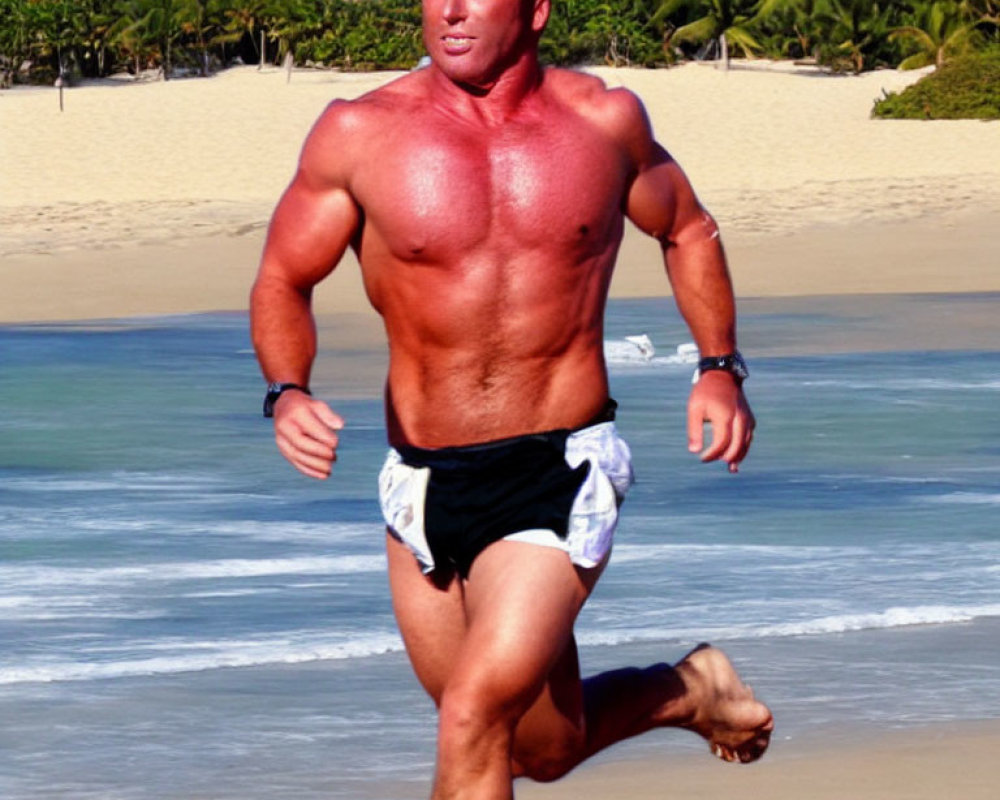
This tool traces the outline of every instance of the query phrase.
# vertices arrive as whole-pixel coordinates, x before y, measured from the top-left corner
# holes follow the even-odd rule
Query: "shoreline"
[[[931,227],[923,219],[871,222],[847,226],[814,226],[790,233],[767,235],[723,234],[738,299],[759,298],[904,294],[959,294],[1000,292],[1000,238],[995,234],[996,215],[989,211],[969,211],[953,215],[947,226]],[[0,299],[0,324],[78,321],[156,315],[245,310],[263,241],[263,230],[259,228],[240,236],[214,235],[175,244],[157,243],[110,249],[75,249],[57,253],[27,253],[0,257],[0,283],[6,287]],[[613,298],[671,296],[656,242],[628,226],[609,294]],[[355,257],[349,252],[332,276],[317,288],[314,302],[317,315],[355,313],[376,316],[368,303]]]

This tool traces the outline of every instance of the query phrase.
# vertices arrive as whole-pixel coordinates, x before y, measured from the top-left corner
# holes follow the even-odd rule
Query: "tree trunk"
[[[260,27],[260,56],[258,70],[262,70],[265,60],[266,51],[265,34],[263,26]]]
[[[729,67],[729,58],[728,43],[724,32],[719,36],[720,49],[721,67],[723,71],[728,71]]]

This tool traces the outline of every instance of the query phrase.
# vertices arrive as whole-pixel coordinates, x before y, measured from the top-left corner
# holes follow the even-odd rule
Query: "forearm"
[[[666,267],[677,305],[690,329],[696,344],[703,355],[719,355],[729,353],[736,349],[736,321],[734,293],[722,246],[713,222],[711,233],[677,241],[668,245],[664,251]]]
[[[311,307],[311,290],[301,290],[284,281],[262,274],[255,283],[251,293],[251,330],[252,340],[263,375],[267,381],[290,382],[307,387],[317,345],[315,322]]]

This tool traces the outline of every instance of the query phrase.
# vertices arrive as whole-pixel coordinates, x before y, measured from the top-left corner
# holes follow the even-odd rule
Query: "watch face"
[[[703,358],[699,362],[697,375],[707,371],[717,370],[729,372],[741,383],[749,377],[749,372],[747,368],[746,363],[738,351],[734,353],[720,356],[714,356]]]

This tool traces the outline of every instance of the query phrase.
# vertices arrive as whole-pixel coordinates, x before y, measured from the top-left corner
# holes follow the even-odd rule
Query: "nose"
[[[466,0],[444,0],[442,14],[446,22],[450,24],[454,24],[463,20],[467,17],[467,4]]]

